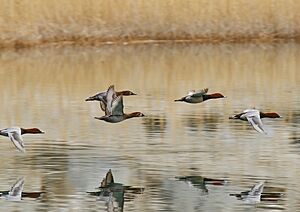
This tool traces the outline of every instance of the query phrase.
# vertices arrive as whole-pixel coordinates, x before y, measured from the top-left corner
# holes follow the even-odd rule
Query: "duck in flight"
[[[280,116],[276,113],[273,112],[269,113],[263,113],[256,109],[246,109],[248,110],[244,110],[243,112],[230,117],[228,118],[231,119],[239,119],[244,121],[248,121],[252,126],[254,129],[260,133],[266,133],[263,127],[263,122],[262,124],[261,118],[280,118]]]
[[[123,100],[123,95],[117,95],[114,89],[114,87],[113,85],[109,87],[107,91],[106,100],[107,102],[105,110],[105,116],[99,117],[95,117],[95,119],[97,119],[112,123],[117,123],[125,120],[128,119],[136,117],[143,117],[144,115],[143,113],[139,112],[134,112],[129,114],[125,114],[123,110],[124,109]]]
[[[10,139],[18,150],[24,152],[25,152],[25,148],[24,143],[22,136],[24,134],[41,134],[45,133],[43,132],[37,128],[31,128],[27,129],[18,127],[10,127],[12,128],[8,128],[0,130],[0,135],[5,136],[10,138]]]
[[[106,111],[107,97],[106,99],[107,95],[107,91],[103,91],[105,92],[101,92],[96,94],[92,96],[87,98],[85,101],[98,101],[100,102],[100,106],[101,110]],[[126,90],[122,91],[116,91],[115,94],[117,96],[121,96],[119,95],[125,96],[138,95],[133,92],[129,90]]]
[[[207,94],[208,90],[208,88],[204,88],[206,89],[199,90],[197,91],[193,90],[188,93],[189,94],[179,99],[173,101],[181,101],[189,103],[194,103],[192,104],[199,103],[200,103],[210,99],[225,98],[225,96],[224,96],[220,93]]]

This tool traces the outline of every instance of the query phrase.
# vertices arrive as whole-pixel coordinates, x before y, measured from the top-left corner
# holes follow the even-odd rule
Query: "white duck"
[[[10,138],[10,139],[18,150],[24,152],[25,152],[25,148],[24,143],[22,136],[22,134],[41,134],[45,133],[43,132],[37,128],[31,128],[27,129],[18,127],[10,127],[12,128],[8,128],[0,130],[0,135],[5,136]]]
[[[256,109],[247,109],[242,112],[242,113],[229,117],[229,119],[238,119],[246,121],[248,121],[252,126],[255,130],[261,133],[266,133],[263,127],[263,125],[261,119],[262,118],[280,118],[280,117],[277,113],[271,112],[273,113],[263,113]]]

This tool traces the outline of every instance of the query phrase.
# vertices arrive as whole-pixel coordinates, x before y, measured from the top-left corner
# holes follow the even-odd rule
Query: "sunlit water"
[[[104,47],[96,49],[76,48],[27,50],[20,52],[1,52],[0,63],[1,128],[13,126],[30,127],[38,127],[47,133],[43,135],[24,135],[26,154],[17,151],[7,137],[1,137],[0,190],[8,190],[19,177],[25,177],[24,192],[40,191],[45,193],[38,199],[25,198],[18,203],[0,199],[0,208],[9,211],[25,210],[32,211],[82,211],[86,209],[93,211],[108,211],[107,203],[85,192],[96,190],[109,168],[112,170],[116,182],[126,185],[145,188],[143,194],[125,195],[124,211],[209,211],[288,210],[293,211],[300,210],[300,187],[299,183],[300,135],[299,131],[300,121],[300,77],[299,70],[300,46],[296,44],[280,44],[273,46],[237,45],[164,45]],[[142,111],[147,117],[131,119],[117,124],[106,123],[93,118],[102,115],[97,102],[84,102],[87,97],[104,90],[113,83],[117,90],[130,89],[139,95],[124,98],[125,112]],[[228,120],[228,117],[250,107],[255,107],[267,112],[272,111],[278,112],[283,118],[274,120],[263,120],[268,135],[262,135],[253,130],[246,121]],[[257,182],[266,180],[265,187],[274,187],[285,195],[274,201],[265,201],[255,204],[248,204],[228,194],[247,190]],[[192,105],[172,101],[185,95],[188,90],[209,87],[210,92],[221,92],[228,98]],[[225,185],[207,185],[207,192],[192,184],[176,180],[175,176],[200,176],[227,180]]]

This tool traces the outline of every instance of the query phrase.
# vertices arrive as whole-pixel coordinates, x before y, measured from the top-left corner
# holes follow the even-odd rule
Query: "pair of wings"
[[[3,133],[7,133],[8,135],[8,136],[18,150],[22,152],[25,152],[25,147],[23,139],[21,133],[21,129],[17,127],[12,127],[14,128],[9,128],[2,130]]]
[[[124,108],[123,101],[123,96],[121,95],[117,96],[116,91],[115,93],[114,87],[112,84],[108,89],[106,93],[106,102],[102,101],[100,101],[100,108],[106,113],[104,114],[108,116],[111,115],[122,115],[124,114],[123,109]]]
[[[262,122],[260,116],[260,112],[257,110],[253,109],[249,109],[244,111],[244,115],[248,121],[252,126],[254,129],[260,133],[265,133],[265,130],[264,130]]]
[[[188,96],[195,97],[201,97],[208,92],[208,88],[204,88],[206,89],[203,89],[195,91],[196,90],[189,91]]]

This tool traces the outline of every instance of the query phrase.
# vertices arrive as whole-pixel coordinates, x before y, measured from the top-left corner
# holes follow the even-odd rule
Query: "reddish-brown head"
[[[214,99],[221,98],[225,98],[225,96],[224,96],[220,93],[215,93],[211,94],[203,95],[203,100],[206,101],[204,100]]]
[[[280,118],[282,117],[278,114],[274,112],[266,113],[261,112],[260,115],[261,118]]]
[[[118,97],[120,95],[127,96],[134,95],[138,95],[132,92],[133,91],[126,90],[124,91],[117,92]]]
[[[145,115],[143,113],[139,112],[135,112],[128,114],[128,118],[137,117],[144,117]]]
[[[21,128],[21,134],[44,134],[44,132],[37,128],[29,128],[27,129]]]
[[[212,93],[214,94],[210,94],[211,98],[225,98],[225,96],[220,93]]]

